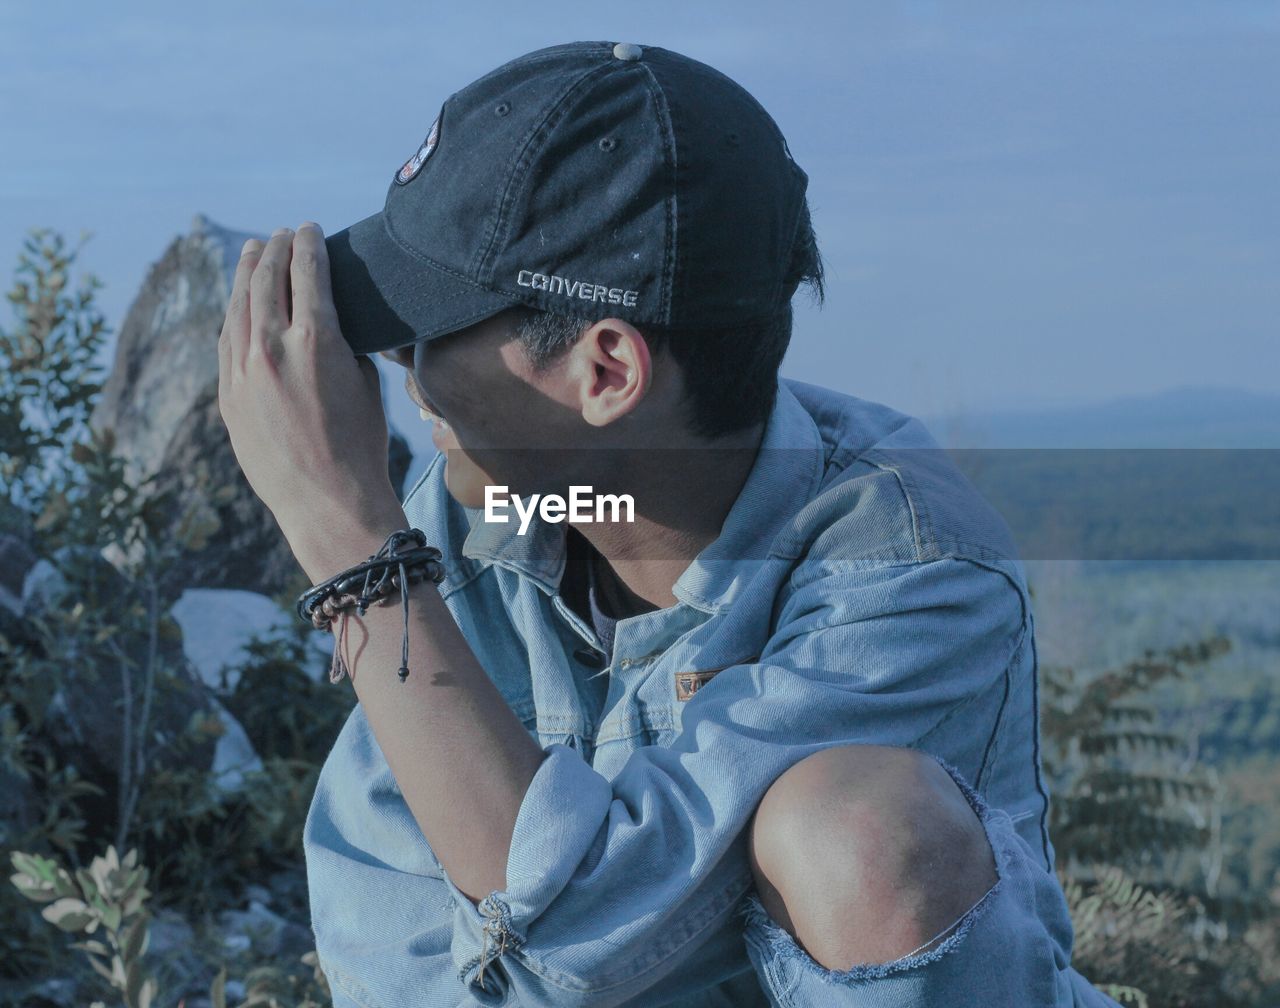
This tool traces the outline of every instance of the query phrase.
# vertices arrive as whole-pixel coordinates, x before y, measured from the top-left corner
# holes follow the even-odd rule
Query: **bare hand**
[[[366,356],[355,356],[341,334],[332,298],[327,252],[321,228],[308,222],[295,233],[282,227],[265,244],[253,238],[243,247],[219,344],[219,407],[237,459],[252,488],[272,512],[305,568],[309,560],[299,552],[354,525],[367,530],[388,526],[385,534],[403,526],[403,512],[387,471],[388,431],[376,365]]]

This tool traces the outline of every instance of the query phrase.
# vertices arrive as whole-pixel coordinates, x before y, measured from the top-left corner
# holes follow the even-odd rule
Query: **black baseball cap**
[[[778,125],[748,91],[710,66],[662,47],[610,42],[576,42],[539,49],[501,66],[445,99],[417,152],[395,173],[382,210],[327,238],[334,298],[342,331],[356,354],[370,354],[449,334],[518,305],[598,320],[609,317],[670,329],[734,326],[770,313],[789,302],[797,283],[787,280],[792,248],[804,204],[807,176],[792,158]]]

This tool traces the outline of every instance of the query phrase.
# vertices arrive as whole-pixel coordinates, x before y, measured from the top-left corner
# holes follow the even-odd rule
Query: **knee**
[[[748,828],[751,863],[761,901],[780,925],[825,966],[844,969],[854,963],[887,961],[907,954],[955,921],[996,881],[994,858],[979,818],[950,775],[931,756],[912,749],[864,745],[831,747],[809,756],[780,775],[762,799]]]
[[[882,878],[897,888],[921,881],[942,882],[944,870],[965,855],[991,855],[979,819],[949,774],[931,756],[913,749],[866,745],[848,745],[824,749],[798,762],[778,777],[759,803],[750,829],[753,858],[764,868],[787,878],[815,874],[828,886],[846,883],[874,886]]]

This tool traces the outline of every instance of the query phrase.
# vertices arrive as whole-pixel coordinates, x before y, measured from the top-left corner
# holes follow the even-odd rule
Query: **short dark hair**
[[[687,393],[691,428],[703,437],[714,438],[764,423],[774,404],[778,372],[791,338],[793,314],[789,298],[776,312],[741,325],[723,328],[682,329],[637,325],[653,352],[665,347],[681,368]],[[522,305],[510,310],[514,330],[533,366],[540,369],[548,366],[574,344],[593,319],[548,312]],[[824,272],[806,198],[800,214],[787,277],[787,289],[793,291],[801,284],[807,284],[819,305],[824,300]]]

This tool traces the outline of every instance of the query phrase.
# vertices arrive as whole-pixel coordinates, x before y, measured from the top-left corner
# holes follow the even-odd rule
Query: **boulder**
[[[37,562],[37,557],[24,540],[11,533],[0,533],[0,635],[12,645],[17,646],[28,642],[30,632],[24,622],[22,596],[24,583],[28,573]]]
[[[239,588],[273,596],[306,581],[274,518],[252,490],[237,464],[217,403],[218,365],[217,344],[241,247],[250,234],[226,229],[198,214],[189,233],[174,240],[150,270],[121,327],[112,368],[90,421],[95,430],[112,429],[117,453],[125,460],[127,474],[133,483],[155,476],[154,489],[175,491],[175,504],[167,517],[166,535],[177,535],[184,508],[202,504],[218,517],[220,528],[183,560],[182,587]],[[393,486],[401,492],[411,453],[400,433],[392,431],[388,463]],[[228,500],[214,499],[221,488],[232,488]],[[117,564],[123,558],[114,547],[106,555]]]
[[[234,689],[239,679],[238,667],[250,656],[245,646],[255,637],[265,640],[284,635],[299,622],[295,612],[283,609],[271,598],[249,591],[225,589],[187,588],[169,610],[182,630],[184,651],[189,661],[206,685],[216,689]],[[317,681],[327,675],[332,654],[333,635],[310,630],[307,637],[310,649],[307,669]]]
[[[33,645],[35,638],[25,618],[22,599],[24,583],[29,572],[37,563],[37,557],[21,538],[11,533],[0,533],[0,638],[0,682],[6,669],[6,650],[11,649],[16,654],[28,651]],[[33,783],[8,767],[0,764],[0,847],[8,847],[39,822],[39,800]],[[18,712],[8,712],[7,717],[16,717]]]
[[[112,809],[120,775],[124,733],[121,663],[144,667],[148,661],[151,642],[147,633],[118,633],[112,642],[119,650],[121,658],[105,659],[95,650],[91,660],[69,661],[45,715],[45,725],[56,740],[60,765],[75,765],[83,777],[108,790]],[[155,635],[156,661],[172,674],[158,675],[149,720],[149,769],[178,761],[211,768],[216,744],[212,736],[193,752],[168,753],[195,713],[214,713],[206,687],[189,671],[176,627],[170,619]],[[38,561],[29,572],[23,590],[24,614],[30,619],[46,618],[81,601],[90,612],[110,611],[108,600],[124,594],[124,577],[92,549],[63,547],[51,559]],[[135,725],[140,714],[139,673],[132,674]],[[63,572],[78,567],[75,584]]]
[[[263,766],[242,726],[219,702],[186,653],[180,625],[171,614],[162,612],[155,637],[156,657],[163,674],[157,675],[148,725],[147,765],[149,774],[166,767],[200,767],[210,770],[215,787],[224,794],[241,790],[245,774]],[[120,779],[124,726],[121,660],[104,659],[95,651],[95,661],[71,662],[50,700],[44,718],[45,729],[55,741],[59,765],[75,765],[82,777],[105,789],[105,796],[86,800],[86,809],[103,816],[113,816]],[[110,599],[124,595],[124,577],[94,549],[62,547],[50,560],[40,559],[30,568],[22,589],[24,619],[38,619],[82,600],[90,611],[101,611]],[[146,632],[118,634],[115,641],[124,659],[140,669],[148,661],[151,641]],[[132,673],[135,726],[140,718],[140,674]],[[213,728],[182,739],[195,717],[201,718]],[[65,572],[76,568],[75,586]]]

